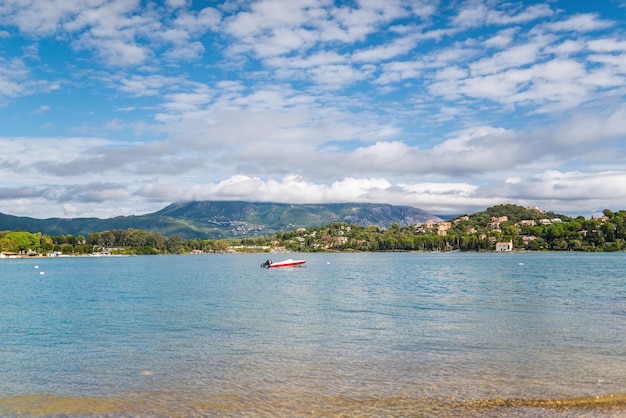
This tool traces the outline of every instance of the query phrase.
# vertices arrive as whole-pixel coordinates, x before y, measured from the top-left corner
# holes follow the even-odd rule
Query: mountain
[[[323,226],[335,222],[344,222],[358,225],[388,228],[394,223],[403,226],[430,221],[440,221],[438,217],[420,209],[408,206],[397,206],[386,204],[348,203],[320,204],[291,204],[235,201],[196,201],[174,203],[154,213],[136,216],[121,216],[107,219],[93,218],[59,218],[39,219],[0,214],[0,230],[22,230],[32,232],[39,232],[53,236],[71,234],[75,236],[110,230],[134,228],[168,236],[178,235],[186,239],[213,239],[268,235],[301,227]]]

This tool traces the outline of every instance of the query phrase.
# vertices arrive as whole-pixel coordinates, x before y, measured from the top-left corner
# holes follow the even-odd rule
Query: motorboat
[[[263,268],[271,268],[290,267],[301,266],[305,264],[307,260],[298,260],[288,259],[281,261],[277,262],[273,262],[273,261],[269,259],[262,263],[261,266]]]

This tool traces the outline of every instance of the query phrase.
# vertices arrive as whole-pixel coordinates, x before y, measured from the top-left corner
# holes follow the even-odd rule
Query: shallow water
[[[303,268],[261,270],[264,255],[209,255],[1,260],[0,265],[0,365],[0,415],[184,416],[203,415],[236,416],[408,416],[624,416],[626,409],[626,257],[622,254],[587,254],[369,253],[365,254],[306,254],[307,265]]]

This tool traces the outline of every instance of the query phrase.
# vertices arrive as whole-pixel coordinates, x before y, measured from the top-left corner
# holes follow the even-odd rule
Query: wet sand
[[[337,417],[377,417],[381,416],[426,417],[536,417],[620,417],[626,415],[626,394],[555,400],[509,399],[468,400],[450,399],[422,399],[402,397],[355,399],[340,397],[313,399],[292,394],[288,396],[253,396],[246,398],[239,396],[224,396],[201,399],[197,395],[165,393],[135,393],[117,397],[67,397],[51,395],[23,395],[0,399],[0,414],[11,416],[96,416],[100,417],[129,416],[178,417],[209,416],[246,416]]]

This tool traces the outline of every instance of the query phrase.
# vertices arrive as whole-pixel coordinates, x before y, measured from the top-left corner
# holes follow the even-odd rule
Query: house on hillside
[[[497,242],[496,245],[496,252],[511,252],[513,249],[513,244],[512,240],[508,242]]]
[[[440,236],[446,236],[447,234],[447,230],[451,229],[452,227],[452,223],[450,222],[440,222],[438,223],[437,224],[437,234]]]
[[[488,225],[489,228],[494,229],[499,229],[501,224],[507,222],[509,217],[505,216],[500,216],[502,217],[492,217],[490,218],[490,222]]]

